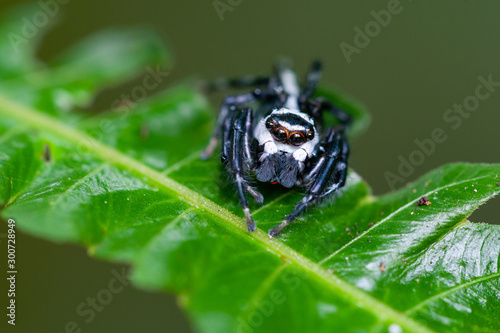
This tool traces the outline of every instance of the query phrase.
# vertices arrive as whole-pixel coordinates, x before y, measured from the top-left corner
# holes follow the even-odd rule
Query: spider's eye
[[[270,117],[266,122],[266,128],[269,130],[273,129],[276,125],[274,121],[274,119],[273,121]]]
[[[279,127],[272,131],[273,138],[274,137],[277,141],[282,142],[283,142],[287,140],[288,134],[287,132],[284,128],[280,127]]]
[[[312,140],[314,137],[314,133],[312,131],[308,131],[306,135],[306,136],[308,140]]]
[[[302,145],[306,140],[303,134],[299,132],[295,132],[291,134],[289,140],[290,144],[297,146]]]

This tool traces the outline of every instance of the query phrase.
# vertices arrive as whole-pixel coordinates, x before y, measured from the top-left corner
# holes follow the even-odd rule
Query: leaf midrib
[[[144,176],[168,190],[177,193],[181,199],[191,206],[196,205],[203,208],[213,215],[228,222],[223,225],[247,235],[271,250],[272,253],[280,257],[286,257],[303,269],[316,276],[339,296],[371,312],[378,318],[382,318],[395,323],[412,332],[433,332],[433,331],[360,290],[332,274],[327,272],[324,268],[275,239],[270,239],[266,233],[259,229],[251,233],[246,232],[246,225],[244,220],[196,192],[178,183],[170,178],[109,146],[103,144],[75,128],[68,126],[54,118],[46,115],[41,112],[22,105],[0,94],[0,112],[12,118],[16,118],[33,127],[45,130],[64,138],[78,146],[83,143],[87,145],[87,149],[102,160],[130,171],[131,173]]]

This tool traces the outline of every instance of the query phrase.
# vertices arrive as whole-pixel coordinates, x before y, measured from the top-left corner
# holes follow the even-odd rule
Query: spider
[[[207,147],[201,155],[201,159],[207,159],[211,157],[220,139],[222,143],[222,151],[221,160],[232,177],[246,219],[248,231],[253,232],[256,227],[249,208],[246,193],[250,194],[258,204],[263,204],[263,195],[254,187],[249,184],[254,180],[282,185],[287,188],[299,186],[306,190],[306,195],[295,206],[294,210],[286,216],[283,222],[269,231],[269,237],[275,237],[309,207],[332,195],[345,185],[346,179],[349,148],[345,133],[351,121],[351,117],[325,98],[312,98],[321,75],[321,61],[314,61],[308,73],[303,88],[299,87],[295,74],[287,62],[281,61],[275,66],[274,75],[267,77],[248,77],[219,80],[208,85],[208,92],[230,88],[255,88],[250,92],[224,98],[215,129]],[[332,113],[339,121],[338,125],[323,130],[323,115],[325,111]]]

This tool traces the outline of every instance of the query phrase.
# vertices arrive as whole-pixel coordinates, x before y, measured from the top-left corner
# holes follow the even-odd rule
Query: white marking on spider
[[[304,162],[307,158],[311,156],[319,140],[318,134],[313,121],[309,116],[301,112],[294,112],[291,110],[280,109],[280,110],[272,112],[270,116],[261,119],[255,128],[254,136],[261,146],[264,146],[264,152],[260,158],[261,162],[270,155],[279,152],[283,152],[288,154],[292,154],[297,161]],[[305,142],[305,143],[300,146],[295,146],[274,140],[270,131],[266,127],[266,120],[271,116],[277,113],[282,114],[290,113],[297,114],[311,123],[314,133],[314,138]],[[305,127],[298,125],[292,125],[282,121],[281,125],[291,132],[296,131],[305,131]]]
[[[280,115],[293,114],[298,116],[305,120],[313,126],[314,126],[314,121],[310,116],[305,113],[298,110],[299,109],[287,108],[280,108],[282,109],[274,110],[272,113],[272,115]]]
[[[296,77],[295,73],[289,69],[285,69],[281,74],[281,79],[285,91],[289,96],[286,101],[285,106],[287,108],[297,110],[299,109],[298,98],[300,94],[300,89]]]

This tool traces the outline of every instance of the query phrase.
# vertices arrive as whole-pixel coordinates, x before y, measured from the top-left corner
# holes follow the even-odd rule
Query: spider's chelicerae
[[[274,75],[269,77],[248,77],[237,79],[216,81],[208,87],[212,89],[255,87],[251,92],[224,98],[213,135],[201,158],[206,159],[212,155],[219,141],[222,140],[222,162],[232,176],[246,219],[249,232],[256,229],[245,195],[247,191],[258,203],[263,203],[263,196],[250,183],[255,179],[261,182],[278,183],[285,187],[303,186],[307,193],[282,223],[269,231],[269,236],[274,237],[285,227],[296,219],[308,207],[330,196],[345,185],[349,148],[345,135],[345,131],[351,120],[349,115],[324,98],[312,98],[321,75],[321,62],[314,61],[303,86],[299,87],[295,74],[285,62],[278,63]],[[324,111],[332,113],[341,123],[333,127],[322,129]]]

